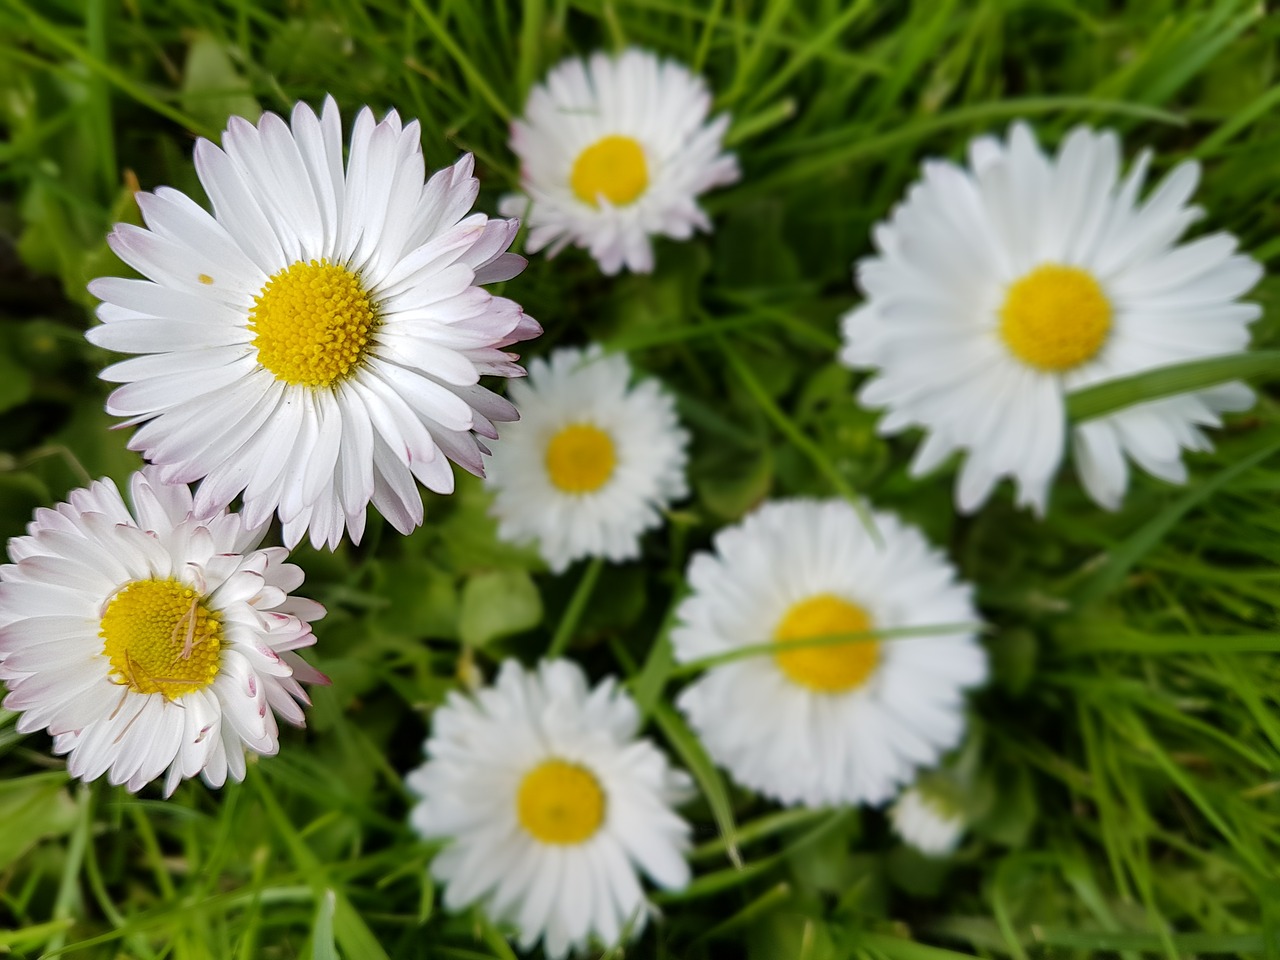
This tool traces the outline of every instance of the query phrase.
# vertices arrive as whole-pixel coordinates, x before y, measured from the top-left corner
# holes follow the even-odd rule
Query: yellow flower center
[[[141,694],[161,693],[171,701],[207,686],[216,678],[220,668],[220,617],[205,607],[199,594],[191,587],[173,579],[133,581],[113,597],[101,619],[99,635],[104,639],[103,653],[111,662],[111,681]]]
[[[355,273],[325,260],[298,261],[273,275],[256,298],[249,315],[249,329],[256,334],[252,344],[257,348],[259,362],[282,382],[313,387],[328,387],[348,376],[359,365],[377,321],[374,306]]]
[[[622,206],[632,203],[643,193],[648,184],[648,169],[643,149],[637,141],[629,137],[609,134],[582,151],[576,160],[570,178],[571,187],[578,198],[591,205],[598,206],[601,195],[613,206]]]
[[[546,467],[552,484],[561,491],[571,494],[591,493],[601,488],[612,476],[616,463],[616,451],[612,440],[606,432],[591,424],[580,423],[567,425],[552,437],[546,451]]]
[[[879,645],[874,639],[796,648],[774,654],[775,661],[788,678],[798,684],[820,692],[834,693],[850,690],[865,682],[877,666],[879,659]],[[773,633],[777,643],[868,631],[872,626],[870,617],[861,607],[830,594],[820,594],[791,605]]]
[[[603,822],[605,806],[605,796],[596,777],[584,767],[561,760],[551,759],[543,762],[526,774],[519,788],[517,799],[517,812],[520,823],[534,838],[544,843],[565,845],[582,843],[595,834]]]
[[[1011,352],[1027,364],[1043,371],[1056,372],[1068,370],[1092,358],[1102,346],[1111,328],[1112,307],[1097,280],[1082,268],[1045,263],[1011,284],[1000,312],[1000,333]]]

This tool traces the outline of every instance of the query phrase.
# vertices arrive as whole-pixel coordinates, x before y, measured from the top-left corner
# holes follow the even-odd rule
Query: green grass
[[[0,0],[0,535],[18,533],[34,509],[93,475],[125,476],[138,463],[102,411],[101,354],[81,340],[93,306],[85,282],[121,270],[102,240],[112,221],[137,218],[129,187],[170,184],[200,196],[190,161],[193,134],[216,137],[228,117],[335,94],[349,119],[362,103],[419,119],[432,168],[474,150],[487,212],[514,182],[505,131],[533,81],[566,54],[636,42],[682,59],[709,77],[745,170],[740,184],[708,197],[717,231],[684,247],[662,244],[654,275],[607,280],[578,252],[541,259],[505,288],[547,327],[532,351],[597,339],[668,382],[693,433],[693,495],[645,545],[645,562],[548,574],[530,553],[498,544],[477,485],[429,501],[427,525],[406,539],[374,521],[362,547],[299,552],[310,594],[329,606],[313,659],[335,682],[317,693],[307,732],[286,731],[278,757],[252,764],[247,781],[216,792],[188,782],[170,799],[69,782],[43,736],[22,737],[0,713],[0,956],[146,959],[508,958],[515,954],[480,914],[445,915],[425,871],[434,850],[408,831],[402,773],[417,764],[430,710],[465,672],[565,648],[594,674],[625,673],[656,739],[696,775],[694,885],[656,898],[665,914],[626,955],[671,958],[942,960],[959,955],[1002,957],[1280,956],[1280,471],[1280,409],[1270,396],[1217,434],[1218,452],[1191,458],[1192,482],[1180,489],[1137,476],[1121,513],[1098,511],[1064,472],[1044,523],[1013,510],[1007,488],[976,518],[958,519],[951,508],[952,467],[921,483],[904,476],[910,442],[885,442],[851,398],[857,378],[834,362],[837,316],[855,302],[849,267],[928,155],[959,156],[968,138],[1028,117],[1049,143],[1078,122],[1118,128],[1129,156],[1151,145],[1159,172],[1190,156],[1203,162],[1204,230],[1228,229],[1270,269],[1280,265],[1280,20],[1254,0],[1103,2],[985,0],[891,3],[837,0],[530,0],[522,5],[430,0]],[[670,704],[681,683],[665,637],[689,555],[764,496],[862,494],[922,525],[978,586],[995,678],[974,700],[975,830],[950,862],[929,862],[894,843],[878,811],[783,812],[735,788],[713,767]],[[1148,396],[1236,376],[1275,380],[1269,354],[1186,368],[1082,393],[1071,414],[1084,419]],[[1276,351],[1280,283],[1267,278],[1255,293],[1267,314],[1254,328],[1254,348]],[[493,617],[493,596],[515,598]]]

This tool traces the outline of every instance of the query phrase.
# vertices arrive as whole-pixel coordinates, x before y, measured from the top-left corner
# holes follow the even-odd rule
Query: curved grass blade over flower
[[[49,730],[56,754],[67,754],[69,774],[88,781],[103,775],[134,792],[165,773],[165,794],[171,794],[181,779],[199,775],[212,787],[245,777],[245,751],[271,756],[279,749],[276,716],[302,726],[308,698],[299,683],[329,682],[293,652],[316,642],[309,624],[326,613],[318,603],[289,595],[304,579],[283,548],[256,549],[265,528],[248,526],[242,515],[225,511],[195,512],[189,487],[162,483],[157,467],[149,467],[131,478],[132,511],[110,480],[98,480],[53,509],[39,509],[25,536],[9,541],[10,563],[0,568],[0,676],[10,688],[4,708],[21,712],[19,731]]]
[[[423,836],[451,841],[432,863],[432,874],[446,885],[443,902],[452,911],[480,902],[493,921],[514,923],[523,950],[540,940],[551,959],[584,949],[592,938],[608,948],[644,927],[649,909],[637,875],[642,871],[664,890],[679,890],[689,883],[688,826],[671,808],[692,793],[688,776],[671,768],[663,754],[648,741],[635,739],[640,720],[634,702],[609,679],[590,689],[581,668],[569,661],[543,661],[536,671],[527,671],[512,659],[503,663],[494,685],[468,697],[454,692],[434,716],[427,763],[407,776],[408,786],[423,799],[411,812],[411,823]]]
[[[1028,127],[1017,123],[1005,142],[983,137],[971,143],[967,168],[939,160],[925,163],[923,178],[875,234],[878,255],[859,262],[856,277],[868,301],[844,318],[844,363],[876,371],[858,395],[869,406],[889,409],[879,428],[889,434],[920,426],[927,432],[910,468],[915,476],[926,474],[958,450],[966,454],[956,488],[956,503],[966,513],[979,508],[1004,476],[1016,481],[1018,502],[1043,515],[1066,445],[1065,397],[1095,384],[1174,364],[1240,352],[1249,344],[1248,325],[1261,314],[1256,304],[1238,302],[1262,276],[1259,264],[1236,251],[1236,238],[1221,232],[1180,244],[1179,239],[1202,212],[1188,203],[1199,178],[1199,166],[1189,161],[1174,169],[1144,201],[1139,199],[1151,157],[1145,151],[1122,179],[1117,135],[1078,127],[1066,138],[1057,157],[1045,157]],[[1220,413],[1251,407],[1252,390],[1233,382],[1135,405],[1071,428],[1076,469],[1089,495],[1105,508],[1118,508],[1128,485],[1128,460],[1169,483],[1186,481],[1182,451],[1210,449],[1202,428],[1220,426]]]
[[[356,118],[345,166],[339,109],[329,97],[320,116],[300,102],[288,123],[270,112],[255,125],[233,117],[219,147],[204,139],[196,142],[195,167],[214,207],[212,215],[178,191],[166,187],[136,195],[148,228],[119,224],[108,239],[115,253],[149,279],[99,278],[89,289],[103,301],[88,339],[108,349],[141,355],[106,368],[102,378],[123,384],[108,398],[108,411],[139,427],[129,444],[160,467],[165,482],[202,482],[196,496],[199,511],[217,510],[242,495],[247,523],[254,527],[278,512],[289,546],[309,535],[312,545],[335,547],[346,530],[359,541],[370,501],[403,534],[422,523],[423,508],[417,482],[440,494],[453,491],[452,463],[483,476],[484,438],[496,438],[495,423],[517,418],[511,405],[479,384],[481,375],[522,376],[516,355],[504,349],[541,331],[517,304],[481,287],[519,274],[526,261],[507,252],[519,223],[469,213],[478,190],[469,155],[426,180],[417,122],[403,124],[394,110],[378,123],[366,107]]]
[[[680,64],[633,47],[614,57],[599,51],[586,60],[571,58],[556,66],[530,94],[523,116],[511,125],[511,148],[521,160],[521,195],[504,199],[504,214],[526,216],[530,228],[527,247],[531,253],[547,248],[550,256],[570,244],[587,249],[605,274],[613,275],[624,269],[644,273],[653,270],[652,235],[686,240],[697,230],[710,231],[710,221],[697,202],[698,196],[712,188],[735,182],[740,176],[735,156],[720,151],[730,119],[726,114],[707,122],[712,98],[705,82]]]
[[[969,586],[956,581],[954,568],[915,530],[888,513],[872,513],[880,541],[874,540],[853,507],[845,501],[798,500],[769,503],[714,538],[715,552],[695,555],[688,571],[691,593],[680,603],[671,639],[677,662],[688,663],[731,653],[767,630],[776,647],[773,656],[751,656],[714,666],[676,700],[714,759],[741,783],[784,804],[816,806],[885,802],[921,767],[930,766],[959,741],[965,728],[964,691],[984,681],[987,659],[972,630],[949,630],[946,636],[904,636],[888,641],[864,639],[814,645],[813,638],[976,622]]]
[[[623,354],[605,355],[598,345],[587,349],[563,348],[531,362],[529,380],[513,383],[510,395],[522,419],[504,430],[504,437],[494,444],[487,485],[496,492],[492,512],[500,520],[499,536],[513,542],[535,540],[544,559],[558,573],[582,557],[602,557],[618,562],[639,557],[641,534],[662,524],[661,510],[688,493],[685,472],[689,437],[677,419],[674,400],[655,378],[632,382],[632,368]]]

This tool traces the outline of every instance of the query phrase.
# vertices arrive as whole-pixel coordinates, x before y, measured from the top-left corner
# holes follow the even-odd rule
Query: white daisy
[[[654,378],[631,384],[632,371],[624,354],[605,355],[598,345],[587,349],[563,348],[531,362],[528,380],[511,384],[510,396],[521,416],[494,445],[486,484],[496,492],[492,511],[499,520],[499,536],[514,543],[536,540],[542,555],[554,571],[561,572],[575,559],[592,556],[621,561],[639,556],[640,535],[662,523],[661,511],[688,492],[685,477],[688,435],[679,425],[673,399]]]
[[[1002,476],[1016,480],[1018,501],[1042,514],[1065,447],[1064,396],[1086,386],[1162,366],[1245,349],[1248,324],[1261,314],[1257,305],[1235,302],[1261,277],[1261,266],[1236,250],[1236,238],[1220,232],[1181,245],[1178,240],[1202,211],[1187,204],[1200,174],[1194,161],[1177,166],[1144,202],[1138,200],[1151,158],[1146,151],[1122,181],[1117,135],[1076,128],[1054,158],[1044,156],[1027,125],[1016,124],[1005,143],[985,137],[971,143],[968,167],[930,160],[903,203],[873,232],[878,254],[858,263],[857,278],[868,302],[844,318],[844,362],[877,371],[859,393],[862,403],[889,409],[879,428],[888,434],[919,426],[927,432],[910,469],[919,477],[960,449],[967,455],[956,487],[956,503],[966,513],[980,507]],[[1076,468],[1088,493],[1104,507],[1117,508],[1128,485],[1126,455],[1152,475],[1180,484],[1187,476],[1180,452],[1210,448],[1200,427],[1220,425],[1220,412],[1249,408],[1253,393],[1239,382],[1136,405],[1072,428]]]
[[[769,503],[714,538],[714,553],[695,554],[688,572],[691,593],[680,603],[671,639],[677,661],[684,663],[727,654],[744,647],[871,631],[955,627],[945,633],[860,640],[751,654],[712,667],[676,700],[714,759],[741,783],[784,804],[820,806],[883,802],[960,740],[965,726],[965,690],[984,680],[986,660],[971,628],[977,621],[968,586],[957,581],[951,564],[915,529],[886,513],[873,512],[874,535],[847,501],[795,500]]]
[[[687,797],[691,784],[650,741],[635,739],[640,719],[633,701],[610,678],[590,690],[579,666],[564,660],[542,662],[536,671],[526,671],[510,659],[502,665],[495,684],[469,697],[455,692],[434,715],[425,764],[407,776],[408,786],[423,799],[411,812],[411,823],[422,836],[452,841],[432,861],[432,874],[446,885],[443,902],[452,911],[479,902],[494,921],[514,924],[524,950],[541,937],[546,954],[553,958],[584,948],[592,938],[607,947],[616,944],[628,927],[635,933],[644,925],[648,908],[636,873],[641,870],[663,889],[682,889],[691,875],[684,855],[690,827],[670,808]]]
[[[21,713],[16,726],[23,733],[48,728],[56,755],[68,754],[68,773],[86,781],[104,775],[134,792],[166,771],[165,794],[171,794],[181,779],[200,775],[212,787],[245,777],[245,750],[272,756],[278,749],[277,715],[301,727],[308,698],[298,682],[328,683],[293,651],[315,643],[309,624],[326,612],[319,604],[289,595],[304,579],[283,548],[254,549],[263,534],[234,512],[193,513],[193,498],[188,486],[164,484],[153,467],[132,475],[132,513],[111,480],[98,480],[54,508],[38,510],[26,536],[9,541],[10,563],[0,567],[0,675],[10,690],[3,707]]]
[[[945,857],[954,851],[966,828],[965,819],[959,810],[939,793],[916,785],[905,790],[889,810],[889,818],[895,831],[907,844],[932,857]]]
[[[88,339],[102,347],[143,356],[109,366],[102,378],[126,384],[113,392],[106,408],[140,427],[129,444],[159,466],[166,482],[203,482],[197,493],[198,510],[220,509],[242,492],[248,526],[256,526],[278,511],[289,546],[309,532],[312,544],[336,546],[346,526],[358,542],[370,501],[404,534],[422,522],[423,508],[415,478],[434,492],[453,491],[451,461],[482,476],[482,437],[495,438],[494,422],[516,418],[510,404],[477,384],[481,375],[520,376],[523,372],[505,347],[541,332],[517,305],[478,286],[510,278],[521,271],[525,260],[506,252],[519,224],[468,213],[478,192],[470,155],[426,181],[417,121],[404,125],[394,110],[378,123],[367,108],[357,115],[345,170],[339,109],[329,97],[319,118],[303,103],[294,108],[291,125],[269,112],[255,125],[232,117],[220,148],[205,139],[195,145],[196,170],[213,203],[213,215],[173,188],[136,195],[149,229],[118,224],[108,241],[121,259],[150,279],[99,278],[89,289],[103,301]]]
[[[735,155],[720,152],[730,118],[725,114],[707,122],[712,99],[706,83],[682,65],[634,47],[614,56],[599,51],[586,60],[570,58],[557,65],[530,94],[522,118],[512,124],[510,145],[521,161],[521,196],[506,197],[501,208],[506,215],[527,216],[529,252],[549,247],[551,256],[570,243],[589,250],[605,274],[615,274],[624,267],[636,272],[651,272],[654,262],[650,236],[688,239],[696,229],[710,231],[710,221],[696,202],[699,195],[712,188],[737,181],[739,172]]]

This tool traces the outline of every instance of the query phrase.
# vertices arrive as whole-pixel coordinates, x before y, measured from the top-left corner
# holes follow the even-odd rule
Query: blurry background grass
[[[533,659],[558,638],[595,673],[631,673],[652,733],[699,775],[694,886],[675,896],[628,956],[929,960],[963,953],[1002,957],[1280,954],[1280,629],[1280,417],[1271,398],[1218,434],[1218,453],[1195,457],[1186,489],[1137,477],[1123,513],[1100,513],[1064,474],[1045,524],[1012,510],[1007,492],[967,522],[951,513],[952,467],[920,485],[904,476],[906,445],[883,442],[850,397],[857,378],[833,363],[837,315],[854,303],[849,267],[927,155],[959,156],[966,139],[1029,116],[1049,142],[1078,121],[1120,129],[1129,154],[1153,145],[1159,171],[1190,155],[1205,163],[1205,230],[1229,229],[1272,270],[1280,259],[1280,19],[1255,0],[1199,2],[724,0],[539,0],[503,6],[465,0],[0,0],[0,535],[17,534],[32,512],[93,475],[125,476],[138,463],[102,411],[104,356],[84,343],[90,277],[123,271],[102,242],[111,222],[138,218],[131,191],[167,183],[201,196],[189,161],[193,135],[217,136],[227,118],[335,94],[349,118],[362,103],[420,119],[433,168],[475,151],[487,211],[514,181],[505,128],[534,80],[566,54],[636,42],[682,59],[709,77],[745,169],[741,185],[709,197],[717,233],[686,246],[662,245],[655,275],[605,280],[582,254],[537,260],[507,288],[548,330],[532,349],[602,339],[669,383],[692,430],[694,495],[646,545],[645,562],[550,577],[531,553],[498,545],[477,483],[429,503],[426,527],[403,539],[374,521],[362,547],[300,554],[310,593],[330,608],[313,659],[335,682],[317,693],[307,732],[285,731],[280,756],[251,766],[247,781],[217,793],[186,783],[172,799],[68,783],[44,736],[20,737],[0,712],[0,955],[149,958],[512,958],[513,952],[480,915],[443,916],[424,870],[433,851],[407,831],[401,773],[418,762],[429,711],[452,685],[510,653]],[[732,788],[710,767],[669,705],[677,686],[662,628],[690,552],[765,496],[862,492],[924,526],[979,586],[996,676],[975,702],[980,819],[964,848],[947,863],[928,862],[894,842],[879,811],[781,812]],[[1265,280],[1255,346],[1274,347],[1279,283]],[[1094,412],[1143,396],[1141,383],[1100,398]],[[1238,368],[1266,385],[1271,364]],[[1190,374],[1207,382],[1234,374],[1222,368]]]

